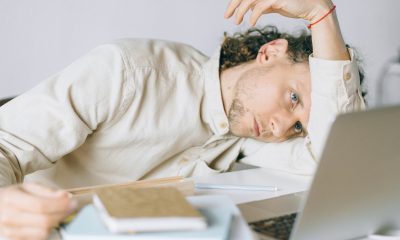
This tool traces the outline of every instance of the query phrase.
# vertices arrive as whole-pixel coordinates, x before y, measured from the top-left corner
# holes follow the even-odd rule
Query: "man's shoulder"
[[[117,46],[133,66],[161,66],[183,65],[187,66],[194,65],[201,65],[208,60],[208,57],[195,48],[187,44],[183,43],[165,40],[155,39],[125,38],[116,40],[106,45]]]
[[[139,49],[150,51],[154,51],[160,49],[183,49],[189,51],[199,51],[190,45],[185,43],[174,41],[160,39],[156,39],[134,38],[124,38],[122,39],[117,39],[111,42],[110,44],[114,44],[127,49],[128,50],[132,49],[133,50],[141,50]]]

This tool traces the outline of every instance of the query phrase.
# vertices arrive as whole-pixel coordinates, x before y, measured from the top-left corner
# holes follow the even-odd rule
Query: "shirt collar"
[[[202,110],[203,116],[204,121],[209,125],[214,134],[219,135],[223,135],[229,132],[229,124],[228,119],[224,110],[222,98],[220,79],[219,75],[220,53],[220,47],[215,52],[210,58],[203,66],[205,81],[204,87],[205,93],[205,103]]]

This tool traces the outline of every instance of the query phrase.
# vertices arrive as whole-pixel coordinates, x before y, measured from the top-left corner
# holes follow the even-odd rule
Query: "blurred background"
[[[17,95],[31,88],[43,80],[64,68],[74,60],[100,44],[124,37],[167,39],[187,43],[209,55],[213,53],[223,39],[223,32],[234,32],[249,28],[247,20],[237,27],[232,20],[224,20],[223,15],[229,0],[0,0],[0,98]],[[375,106],[400,102],[400,69],[399,65],[400,43],[400,29],[397,25],[400,21],[400,0],[334,0],[345,41],[355,47],[363,60],[363,68],[365,69],[369,106]],[[272,24],[277,25],[280,29],[294,33],[306,28],[307,21],[289,19],[273,14],[262,17],[257,26]]]

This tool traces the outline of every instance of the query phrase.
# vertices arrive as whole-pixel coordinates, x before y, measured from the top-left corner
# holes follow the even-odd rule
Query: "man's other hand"
[[[232,0],[228,6],[224,16],[227,18],[231,18],[235,13],[236,24],[240,24],[243,20],[244,15],[248,12],[252,11],[250,18],[250,25],[254,26],[262,14],[266,14],[273,13],[277,13],[284,16],[294,18],[301,18],[313,22],[318,19],[324,14],[332,8],[333,4],[330,0]]]
[[[57,226],[65,217],[75,210],[77,202],[72,200],[67,192],[60,190],[55,190],[33,183],[27,183],[22,185],[14,185],[0,189],[0,236],[10,239],[28,239],[32,240],[41,239],[47,239],[52,229]]]

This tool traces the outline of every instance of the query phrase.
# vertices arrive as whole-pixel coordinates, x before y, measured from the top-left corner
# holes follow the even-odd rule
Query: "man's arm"
[[[309,21],[316,24],[311,26],[311,32],[313,47],[313,55],[315,58],[329,60],[350,60],[350,56],[345,43],[342,36],[336,14],[336,11],[333,10],[335,6],[329,1],[323,5],[322,10],[311,19]],[[330,13],[328,12],[333,11]]]
[[[0,108],[0,187],[0,220],[0,236],[5,236],[9,239],[45,239],[52,227],[56,226],[75,205],[65,191],[51,189],[35,184],[29,184],[15,185],[22,182],[25,175],[41,169],[51,167],[59,159],[82,145],[90,134],[117,121],[119,116],[124,113],[128,102],[133,94],[131,88],[126,88],[133,82],[127,82],[129,71],[120,47],[112,44],[99,47],[31,90],[14,99],[9,103]]]
[[[126,77],[128,73],[120,46],[109,44],[97,48],[73,63],[60,72],[47,79],[31,90],[19,96],[0,108],[0,157],[2,161],[0,172],[0,186],[21,183],[24,175],[43,169],[51,167],[57,160],[81,146],[89,135],[100,128],[105,127],[114,121],[126,110],[122,105],[127,98]],[[10,176],[12,172],[15,176]]]

